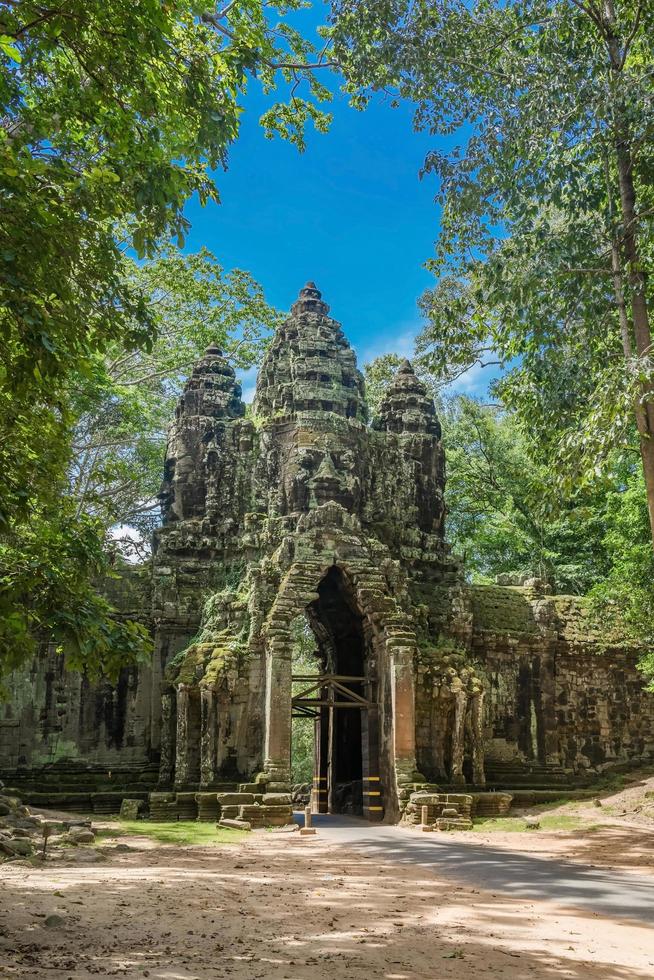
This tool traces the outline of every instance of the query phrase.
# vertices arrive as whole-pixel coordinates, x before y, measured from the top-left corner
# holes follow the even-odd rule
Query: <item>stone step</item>
[[[255,802],[253,793],[237,792],[231,792],[227,793],[217,793],[217,801],[221,807],[248,804],[252,804]]]
[[[277,816],[289,815],[289,820],[292,814],[292,808],[288,805],[261,805],[254,804],[250,805],[243,805],[239,807],[239,815],[244,819],[249,820],[252,815]]]

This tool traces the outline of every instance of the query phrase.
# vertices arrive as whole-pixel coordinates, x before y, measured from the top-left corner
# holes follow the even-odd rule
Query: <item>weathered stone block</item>
[[[243,820],[227,818],[221,818],[217,825],[219,827],[230,829],[235,829],[249,831],[252,829],[250,823]]]
[[[141,800],[123,799],[121,805],[119,816],[121,820],[129,821],[133,821],[138,819],[142,807],[143,805]]]
[[[247,805],[239,807],[239,812],[241,816],[247,819],[261,815],[265,817],[287,816],[290,818],[292,815],[291,807],[287,805],[267,805],[263,806],[251,805]]]

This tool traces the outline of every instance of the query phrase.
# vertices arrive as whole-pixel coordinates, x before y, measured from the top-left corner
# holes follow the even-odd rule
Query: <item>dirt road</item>
[[[553,863],[565,860],[569,875],[610,867],[612,827],[594,832],[586,848],[580,846],[580,834],[494,834],[485,846],[480,835],[443,835],[458,846],[493,847],[497,886],[487,865],[476,886],[472,850],[465,868],[452,859],[443,874],[430,862],[406,860],[396,846],[360,847],[324,832],[313,838],[290,834],[255,833],[239,844],[217,847],[158,846],[142,838],[128,839],[133,849],[96,864],[35,868],[7,864],[0,871],[0,977],[40,980],[118,976],[156,980],[265,980],[373,980],[451,980],[498,977],[515,980],[565,978],[577,980],[650,980],[654,975],[654,930],[634,902],[629,910],[599,911],[571,896],[542,897],[535,870],[552,876]],[[651,865],[618,871],[622,886],[641,884]],[[506,868],[519,869],[508,877],[521,887],[507,886]]]

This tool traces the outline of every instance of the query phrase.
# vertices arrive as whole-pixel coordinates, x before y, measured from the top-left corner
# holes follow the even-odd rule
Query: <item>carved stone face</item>
[[[343,444],[340,434],[327,432],[315,433],[295,431],[294,445],[287,445],[281,460],[281,481],[285,489],[288,512],[305,512],[330,501],[336,501],[349,511],[353,511],[358,504],[360,493],[360,479],[356,472],[355,452]]]

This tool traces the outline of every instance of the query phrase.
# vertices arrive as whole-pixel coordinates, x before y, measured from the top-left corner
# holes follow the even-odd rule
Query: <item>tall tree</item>
[[[550,477],[550,467],[534,453],[535,448],[520,430],[514,414],[497,405],[486,405],[468,397],[458,396],[445,401],[442,417],[448,476],[446,488],[448,538],[456,551],[464,557],[466,572],[483,581],[504,573],[518,573],[526,577],[541,577],[558,592],[581,594],[602,579],[609,567],[603,540],[606,529],[606,487],[587,488],[563,498],[556,490]]]
[[[156,338],[149,350],[126,350],[122,344],[112,343],[103,355],[96,355],[92,376],[78,375],[71,386],[72,444],[68,476],[68,492],[74,500],[76,512],[98,516],[107,530],[116,525],[129,525],[147,538],[159,519],[158,493],[162,475],[167,429],[174,412],[175,404],[189,371],[209,344],[218,344],[236,368],[247,369],[259,363],[271,333],[282,317],[266,303],[261,288],[248,274],[238,270],[226,272],[209,250],[203,248],[196,254],[182,254],[174,248],[143,264],[131,262],[127,275],[144,298],[156,328]]]
[[[332,3],[336,57],[345,71],[354,100],[362,106],[375,90],[393,91],[416,104],[415,126],[447,136],[453,148],[431,152],[424,168],[441,178],[442,229],[432,267],[440,279],[424,303],[431,321],[421,340],[426,362],[439,371],[480,361],[494,351],[513,369],[500,388],[505,399],[517,407],[525,427],[547,435],[572,474],[581,463],[589,474],[614,459],[615,445],[629,448],[632,427],[637,429],[652,535],[654,531],[654,382],[650,320],[653,204],[652,101],[654,7],[644,0],[480,0],[336,0]],[[560,369],[571,386],[562,391]],[[541,397],[546,384],[554,397]]]
[[[241,98],[249,76],[258,76],[265,86],[307,78],[315,93],[324,96],[311,71],[312,48],[287,23],[274,24],[277,5],[251,0],[220,5],[204,0],[146,0],[132,4],[116,0],[69,0],[47,4],[18,0],[0,6],[0,190],[3,218],[0,230],[0,459],[4,475],[0,492],[0,522],[27,511],[35,494],[47,495],[56,456],[67,408],[63,387],[70,372],[90,370],[93,356],[115,342],[147,348],[152,342],[156,325],[137,283],[125,274],[124,253],[131,246],[140,256],[152,255],[163,240],[183,240],[188,224],[181,209],[194,193],[204,202],[218,197],[211,170],[226,164],[228,148],[238,134]],[[270,108],[265,126],[301,143],[303,125],[310,116],[321,126],[326,121],[314,104],[293,91],[291,107]],[[278,6],[282,16],[302,5],[302,0],[291,0]]]
[[[219,199],[212,172],[226,165],[229,147],[238,134],[242,98],[250,78],[257,78],[268,92],[280,82],[290,101],[270,108],[262,122],[268,135],[277,132],[301,146],[307,120],[324,129],[327,119],[315,102],[328,96],[313,71],[327,62],[325,48],[319,53],[288,24],[288,15],[303,6],[303,0],[269,3],[251,0],[220,4],[206,0],[145,0],[132,4],[116,0],[68,0],[50,3],[15,0],[0,5],[0,333],[0,665],[12,665],[32,651],[38,635],[51,634],[78,666],[115,666],[115,657],[137,655],[143,632],[134,624],[126,626],[92,586],[108,569],[104,544],[108,517],[99,505],[100,495],[126,472],[117,445],[113,455],[94,441],[111,407],[122,424],[138,429],[138,408],[130,388],[140,369],[165,360],[167,370],[182,370],[182,339],[169,348],[151,286],[127,255],[151,259],[173,240],[181,247],[188,225],[182,208],[192,194],[202,202]],[[233,326],[237,305],[247,332],[258,299],[249,284],[223,281],[227,327]],[[150,266],[148,272],[173,275],[171,263]],[[205,282],[207,302],[221,305],[215,290]],[[76,467],[81,481],[71,496],[69,479]],[[199,330],[189,328],[188,351],[199,340]],[[206,325],[217,326],[212,309]],[[299,85],[308,81],[308,99]]]

